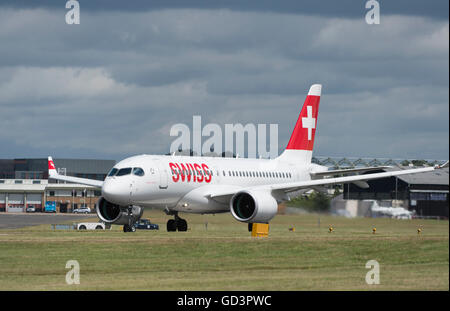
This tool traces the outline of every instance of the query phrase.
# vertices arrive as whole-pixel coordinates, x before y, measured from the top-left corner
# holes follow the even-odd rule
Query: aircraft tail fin
[[[57,176],[58,174],[56,170],[56,168],[54,164],[53,160],[51,156],[49,156],[48,159],[48,174],[50,177],[53,176]]]
[[[310,88],[291,136],[288,144],[285,150],[278,158],[280,160],[304,164],[306,165],[311,163],[315,135],[317,127],[317,121],[322,85],[320,84],[313,84]]]

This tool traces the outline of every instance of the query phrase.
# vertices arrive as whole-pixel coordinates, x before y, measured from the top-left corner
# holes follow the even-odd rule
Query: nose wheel
[[[168,232],[183,231],[187,231],[187,222],[186,220],[179,217],[178,214],[179,213],[176,213],[174,214],[175,218],[173,219],[168,220],[167,225],[167,230]]]

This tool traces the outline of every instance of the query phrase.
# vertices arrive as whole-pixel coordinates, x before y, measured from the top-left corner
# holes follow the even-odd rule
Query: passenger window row
[[[292,174],[288,172],[276,172],[256,171],[228,171],[228,176],[231,177],[244,177],[265,178],[292,178]],[[226,172],[224,170],[223,172],[223,176],[226,176]]]

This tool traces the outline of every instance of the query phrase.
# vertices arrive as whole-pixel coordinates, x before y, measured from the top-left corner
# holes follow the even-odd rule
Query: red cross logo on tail
[[[302,120],[302,127],[307,129],[308,131],[308,141],[311,141],[312,139],[312,129],[315,129],[316,123],[316,118],[314,118],[312,117],[313,113],[313,107],[311,106],[307,106],[307,117],[303,117]]]

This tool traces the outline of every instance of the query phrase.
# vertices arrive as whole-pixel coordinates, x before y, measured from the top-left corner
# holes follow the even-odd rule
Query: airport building
[[[368,216],[364,201],[372,200],[380,202],[380,205],[395,207],[402,207],[410,211],[414,211],[415,217],[428,217],[448,219],[449,213],[449,167],[446,168],[418,174],[399,175],[400,176],[368,181],[369,188],[361,188],[354,184],[348,184],[344,185],[343,198],[347,205],[352,205],[359,208],[358,216]],[[392,168],[381,170],[379,172],[395,170]],[[400,167],[406,169],[411,167]]]
[[[46,158],[44,159],[12,159],[0,160],[0,212],[26,212],[27,208],[33,207],[36,212],[52,211],[64,213],[71,212],[75,209],[82,207],[89,207],[93,211],[101,193],[100,189],[84,185],[73,184],[52,180],[48,180],[48,163]],[[84,178],[103,180],[110,169],[115,165],[116,161],[112,160],[65,159],[54,159],[54,162],[60,174]]]

